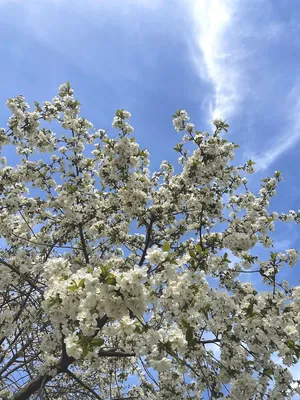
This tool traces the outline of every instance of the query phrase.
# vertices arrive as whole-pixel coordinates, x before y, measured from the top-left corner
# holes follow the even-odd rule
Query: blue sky
[[[42,1],[0,0],[1,69],[2,75],[0,99],[0,122],[5,123],[8,113],[3,106],[8,97],[23,94],[29,101],[51,99],[57,92],[57,87],[66,80],[70,80],[82,105],[82,113],[98,127],[109,128],[116,109],[123,107],[130,110],[138,141],[150,150],[155,168],[163,158],[175,159],[172,147],[178,138],[172,127],[171,114],[180,107],[187,109],[193,121],[199,129],[210,129],[211,116],[226,118],[231,125],[230,138],[242,146],[237,155],[237,162],[252,157],[258,162],[258,169],[266,175],[277,169],[282,170],[285,180],[285,189],[279,190],[280,202],[289,208],[297,206],[297,189],[300,173],[296,162],[300,136],[300,125],[298,121],[300,82],[298,77],[300,40],[298,22],[300,15],[300,7],[297,0],[283,0],[276,2],[265,0],[242,1],[234,0],[191,0],[184,3],[174,0],[132,0],[124,2],[120,0],[90,0],[84,1],[48,0]]]
[[[93,122],[95,127],[112,130],[111,122],[117,108],[124,108],[130,111],[137,141],[151,152],[152,170],[159,166],[161,160],[167,159],[177,164],[177,155],[172,149],[181,136],[172,127],[172,114],[179,108],[186,109],[198,129],[211,130],[211,117],[220,117],[228,120],[230,127],[229,139],[241,145],[236,154],[236,163],[244,162],[250,158],[257,162],[257,174],[251,178],[250,187],[257,190],[261,178],[279,169],[285,178],[271,207],[282,212],[299,208],[300,190],[300,172],[297,161],[300,145],[300,123],[298,119],[300,108],[300,92],[299,63],[300,39],[299,30],[300,6],[297,0],[282,0],[278,2],[267,0],[240,1],[236,0],[188,0],[184,3],[177,0],[106,0],[69,1],[65,0],[0,0],[0,54],[1,58],[0,125],[5,125],[9,112],[5,106],[6,99],[22,93],[29,103],[51,99],[56,94],[59,85],[69,79],[82,106],[82,114]],[[281,225],[276,235],[279,248],[300,247],[300,228],[290,225],[285,228]]]
[[[272,204],[272,208],[281,211],[300,208],[300,171],[298,164],[300,145],[300,74],[300,5],[298,0],[188,0],[184,2],[177,0],[71,0],[0,0],[0,56],[1,62],[0,125],[5,126],[9,113],[5,106],[6,99],[23,93],[28,102],[49,100],[57,94],[58,86],[69,80],[74,88],[76,96],[82,104],[82,114],[93,122],[95,127],[112,130],[111,124],[116,109],[124,108],[130,111],[137,141],[151,152],[152,169],[156,169],[164,158],[176,163],[177,155],[172,149],[181,136],[172,127],[172,114],[179,108],[186,109],[198,129],[211,130],[210,120],[214,117],[226,118],[230,126],[229,139],[242,146],[237,151],[236,162],[241,163],[250,158],[257,162],[257,174],[251,178],[250,187],[257,189],[261,178],[278,170],[282,171],[284,179]],[[300,226],[284,226],[275,234],[277,251],[292,247],[300,249]],[[300,272],[289,270],[294,283],[300,278]]]
[[[30,101],[48,99],[55,95],[60,84],[70,79],[83,106],[82,111],[96,126],[109,128],[115,109],[123,107],[131,111],[138,141],[150,149],[155,166],[165,157],[175,158],[171,148],[178,137],[172,129],[171,114],[180,107],[187,109],[193,121],[199,129],[209,129],[211,116],[226,118],[231,125],[230,138],[242,146],[236,158],[244,160],[252,156],[258,163],[258,167],[266,173],[279,169],[283,172],[286,184],[292,191],[288,196],[282,192],[288,207],[296,204],[297,198],[295,191],[299,178],[296,160],[300,135],[298,119],[300,84],[298,76],[299,28],[297,22],[300,16],[299,3],[295,0],[273,2],[266,0],[241,1],[233,0],[195,0],[183,2],[172,0],[133,0],[124,2],[120,0],[89,0],[82,2],[73,0],[71,4],[65,0],[32,1],[0,0],[0,34],[2,38],[0,46],[2,80],[1,85],[0,104],[4,104],[7,98],[21,93]],[[0,116],[4,123],[7,114],[2,106]]]

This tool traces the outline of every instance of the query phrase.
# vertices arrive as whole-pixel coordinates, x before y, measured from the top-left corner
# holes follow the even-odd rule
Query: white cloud
[[[299,117],[300,113],[300,84],[298,81],[283,102],[282,113],[285,117],[283,121],[282,131],[274,141],[268,146],[268,150],[261,153],[251,155],[256,163],[256,170],[265,170],[278,158],[295,144],[300,138],[300,121]]]
[[[254,112],[261,107],[269,107],[272,115],[272,102],[276,103],[276,98],[265,97],[272,76],[260,74],[260,64],[264,69],[264,63],[268,62],[267,54],[272,45],[283,42],[282,36],[289,27],[279,19],[274,20],[274,5],[267,0],[258,0],[245,7],[243,2],[236,0],[194,0],[190,11],[193,19],[193,31],[194,39],[189,42],[190,56],[201,79],[211,83],[214,94],[213,100],[211,94],[202,99],[202,103],[209,111],[209,119],[218,117],[229,120],[229,124],[235,116],[245,115],[246,120],[249,116],[249,110],[244,107],[248,99],[252,97],[251,106]],[[291,93],[282,95],[282,107],[280,111],[282,124],[282,133],[275,137],[270,131],[265,133],[264,141],[267,145],[266,150],[261,150],[255,153],[247,152],[246,158],[252,157],[256,163],[256,170],[264,170],[300,139],[300,122],[299,118],[300,108],[300,84],[297,83]],[[261,82],[260,87],[253,79],[253,73],[256,73]],[[265,10],[261,17],[261,9]],[[254,121],[255,126],[259,121]],[[259,18],[263,17],[263,23]],[[266,84],[266,89],[262,85]]]
[[[201,78],[210,81],[213,86],[215,94],[214,101],[210,101],[210,118],[220,117],[223,118],[228,118],[238,111],[240,103],[244,93],[247,89],[243,71],[238,66],[238,61],[246,56],[247,53],[240,47],[238,41],[231,40],[232,33],[236,31],[235,24],[235,20],[239,2],[235,0],[194,0],[191,12],[194,20],[194,27],[195,43],[190,43],[190,53],[193,61]]]

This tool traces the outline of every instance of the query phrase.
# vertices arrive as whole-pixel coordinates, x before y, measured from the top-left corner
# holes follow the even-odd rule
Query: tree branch
[[[84,388],[94,396],[95,398],[99,400],[103,400],[103,398],[102,398],[91,388],[78,378],[74,373],[69,370],[67,370],[66,373],[76,381]]]
[[[128,353],[116,351],[99,351],[97,354],[101,357],[119,357],[119,358],[134,357],[135,355],[135,353]]]
[[[21,273],[17,268],[10,264],[5,261],[6,260],[0,259],[0,263],[1,263],[7,267],[16,274],[27,282],[27,283],[41,294],[43,295],[43,292],[30,277],[26,274]]]
[[[82,225],[80,223],[79,228],[80,239],[81,241],[82,249],[85,259],[86,263],[89,264],[89,257],[86,245],[86,242],[84,236]]]
[[[147,231],[146,236],[144,249],[139,263],[139,266],[142,266],[144,262],[148,248],[150,244],[150,240],[152,229],[154,223],[154,219],[155,218],[151,217],[149,225],[147,229]]]
[[[21,389],[13,396],[11,400],[27,400],[33,394],[40,389],[42,384],[46,385],[46,383],[55,378],[47,373],[39,375],[28,383],[26,386]],[[61,356],[60,361],[57,367],[57,373],[55,376],[63,372],[67,372],[68,368],[75,360],[74,358],[67,355],[66,349],[64,341],[64,335],[62,335],[62,352]],[[97,320],[97,327],[101,330],[108,320],[107,314]],[[107,355],[108,357],[113,355]]]

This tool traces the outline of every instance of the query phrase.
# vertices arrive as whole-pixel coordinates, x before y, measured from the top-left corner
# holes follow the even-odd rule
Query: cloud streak
[[[245,84],[245,78],[243,70],[239,66],[239,60],[245,58],[247,53],[241,49],[238,40],[233,40],[232,36],[236,22],[238,7],[238,2],[235,0],[195,0],[191,11],[194,19],[194,33],[195,39],[194,43],[190,44],[190,53],[195,66],[201,78],[207,80],[212,84],[214,91],[214,100],[209,102],[210,118],[220,117],[223,118],[229,118],[238,111],[244,93],[246,89]]]
[[[291,65],[284,65],[282,56],[280,60],[275,55],[284,53],[291,44],[295,35],[295,30],[293,17],[289,20],[282,18],[277,8],[268,0],[258,0],[246,6],[238,0],[194,0],[190,11],[193,21],[193,30],[194,40],[189,45],[190,55],[199,77],[212,85],[213,95],[204,93],[206,98],[204,102],[210,119],[219,117],[230,121],[243,118],[242,126],[252,126],[255,131],[249,131],[245,134],[247,150],[243,157],[255,159],[257,170],[265,170],[300,139],[300,123],[298,118],[300,111],[300,84],[291,81],[288,85],[282,87],[281,82],[287,81],[285,70],[286,67],[291,77]],[[262,132],[257,129],[261,119],[267,115],[269,119],[265,127],[266,133],[261,141]],[[294,87],[289,93],[288,87]],[[282,126],[281,132],[277,127]],[[274,129],[276,122],[278,126]],[[280,95],[280,105],[278,100]]]
[[[299,141],[300,137],[300,122],[299,118],[300,112],[300,83],[298,81],[288,95],[286,102],[283,103],[283,113],[286,117],[283,128],[277,137],[265,152],[252,155],[256,163],[256,171],[265,170],[273,163],[284,153]]]

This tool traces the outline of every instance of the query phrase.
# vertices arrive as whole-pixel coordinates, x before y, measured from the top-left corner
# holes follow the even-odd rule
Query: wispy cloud
[[[228,118],[238,111],[240,103],[244,93],[247,89],[247,83],[243,71],[239,66],[239,60],[245,57],[247,54],[240,46],[238,40],[232,40],[232,33],[236,31],[235,26],[239,2],[235,0],[194,0],[192,10],[191,10],[195,23],[194,28],[195,42],[190,44],[190,53],[193,61],[201,78],[210,81],[213,86],[214,92],[214,100],[209,102],[210,118],[220,117],[223,118]]]
[[[200,78],[212,84],[213,95],[205,93],[206,97],[205,104],[210,119],[218,117],[231,121],[244,115],[244,121],[243,126],[252,125],[256,132],[261,116],[261,110],[265,110],[269,118],[268,123],[263,141],[267,146],[262,146],[261,136],[251,140],[253,144],[248,144],[249,149],[245,153],[246,158],[252,157],[256,163],[257,170],[265,170],[285,152],[293,146],[300,138],[300,84],[296,83],[291,91],[279,84],[286,77],[285,64],[277,62],[276,54],[283,51],[293,38],[293,20],[282,19],[275,6],[268,0],[259,0],[247,5],[237,0],[194,0],[191,12],[194,23],[194,40],[190,44],[190,54]],[[282,127],[281,131],[273,129],[275,119]],[[257,145],[257,139],[260,143],[259,150],[250,150],[250,146]],[[279,95],[281,99],[280,106],[278,101]],[[249,130],[248,135],[254,135]]]
[[[260,153],[251,155],[256,163],[256,170],[265,170],[277,159],[285,152],[293,146],[300,138],[300,121],[299,117],[300,113],[300,83],[297,82],[287,96],[287,97],[282,106],[283,115],[285,115],[285,120],[283,120],[282,128],[278,135],[268,147],[269,149]]]

